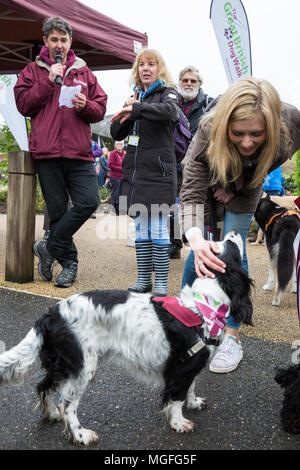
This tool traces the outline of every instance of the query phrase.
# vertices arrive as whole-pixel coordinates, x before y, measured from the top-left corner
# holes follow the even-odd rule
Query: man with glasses
[[[199,121],[207,106],[213,99],[203,92],[201,86],[203,82],[198,70],[193,66],[187,66],[179,73],[179,81],[180,93],[182,98],[181,103],[182,108],[190,123],[190,130],[193,135],[196,133]]]

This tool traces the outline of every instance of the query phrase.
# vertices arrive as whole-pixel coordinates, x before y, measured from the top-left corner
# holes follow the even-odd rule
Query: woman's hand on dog
[[[220,250],[217,244],[213,241],[205,240],[202,236],[200,232],[195,232],[189,239],[189,244],[194,253],[195,270],[198,277],[203,278],[207,276],[214,278],[215,276],[211,271],[210,273],[209,268],[224,273],[226,268],[226,264],[213,253],[219,254]]]

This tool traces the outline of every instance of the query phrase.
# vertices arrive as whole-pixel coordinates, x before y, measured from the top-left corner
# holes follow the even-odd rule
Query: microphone
[[[56,57],[55,55],[55,59],[56,63],[61,64],[62,62],[62,56],[61,52],[57,52]],[[55,80],[55,83],[58,84],[62,84],[62,80],[61,76],[57,76]]]

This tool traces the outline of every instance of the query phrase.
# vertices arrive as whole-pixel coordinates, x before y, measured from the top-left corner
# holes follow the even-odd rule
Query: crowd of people
[[[77,57],[72,49],[72,29],[66,21],[59,17],[47,19],[43,27],[43,46],[38,57],[21,72],[15,87],[15,96],[18,109],[22,114],[31,118],[30,149],[47,207],[49,219],[49,232],[47,240],[34,242],[33,251],[39,259],[38,269],[42,279],[48,282],[52,280],[53,261],[57,260],[63,269],[53,284],[58,287],[69,287],[75,281],[78,267],[78,254],[73,239],[74,234],[96,210],[99,203],[99,189],[110,179],[110,202],[116,214],[120,215],[119,196],[127,199],[126,213],[134,220],[136,236],[135,249],[137,268],[137,281],[127,290],[138,293],[152,292],[161,296],[167,295],[170,258],[180,258],[181,243],[187,243],[191,250],[183,268],[182,286],[192,284],[196,277],[214,277],[213,271],[225,272],[226,266],[217,256],[216,233],[209,230],[214,222],[223,221],[223,236],[234,228],[242,235],[244,247],[243,267],[248,272],[246,236],[267,175],[280,167],[300,146],[300,112],[294,106],[281,102],[278,92],[267,80],[250,77],[241,79],[233,84],[220,96],[212,98],[203,92],[203,81],[196,66],[186,66],[180,71],[177,85],[173,82],[164,59],[158,51],[144,48],[137,55],[131,72],[132,96],[125,98],[118,112],[111,118],[111,135],[115,142],[115,148],[110,153],[91,139],[90,124],[102,120],[105,115],[107,96],[83,60]],[[227,324],[225,338],[210,365],[210,370],[219,373],[233,371],[244,355],[238,333],[240,326],[230,317]],[[174,130],[180,118],[180,112],[185,115],[192,137],[187,153],[182,161],[176,161]],[[64,85],[74,89],[74,97],[68,106],[59,106],[59,99],[63,89],[55,82],[61,76]],[[57,52],[62,55],[62,63],[56,63]],[[151,284],[154,269],[155,283]],[[170,231],[170,218],[174,226]],[[81,92],[76,88],[81,83]],[[180,233],[175,228],[179,223]]]

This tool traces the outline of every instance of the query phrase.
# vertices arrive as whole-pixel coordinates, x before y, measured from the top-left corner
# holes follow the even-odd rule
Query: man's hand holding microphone
[[[56,63],[52,65],[51,65],[50,69],[49,78],[52,82],[58,84],[62,84],[62,79],[64,71],[65,66],[62,65],[62,56],[61,52],[57,52],[55,59]]]

